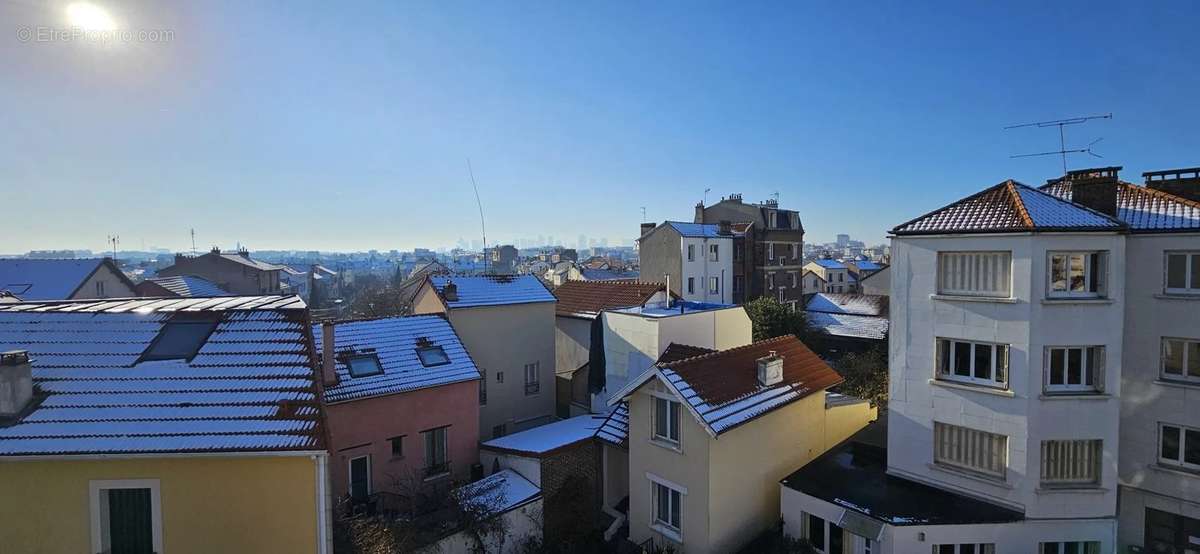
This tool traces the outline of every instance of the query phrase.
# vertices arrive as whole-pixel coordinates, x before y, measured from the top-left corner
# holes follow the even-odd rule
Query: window
[[[497,383],[504,383],[504,372],[502,371],[497,371],[496,374]]]
[[[393,437],[389,440],[391,448],[391,453],[393,458],[404,458],[404,450],[403,443],[404,435],[400,436]]]
[[[99,297],[105,297],[105,289],[103,281],[96,281],[95,283],[96,295]]]
[[[687,247],[687,261],[691,262],[695,261],[695,245],[690,243]]]
[[[839,283],[844,282],[845,273],[839,272],[837,274],[838,279],[837,280]]]
[[[798,259],[801,248],[800,243],[793,243],[792,248],[792,259]]]
[[[448,427],[441,427],[422,432],[425,446],[425,477],[432,477],[444,474],[449,472],[449,463],[447,459],[447,433]]]
[[[733,293],[742,292],[744,288],[744,276],[739,275],[735,275],[733,278]]]
[[[442,346],[436,345],[428,345],[416,349],[416,352],[423,366],[430,367],[449,364],[450,361]]]
[[[540,362],[535,362],[524,365],[525,385],[525,395],[533,395],[540,392]]]
[[[1044,542],[1040,543],[1039,554],[1100,554],[1100,541],[1070,541],[1068,542]]]
[[[486,369],[480,368],[481,378],[479,382],[479,403],[482,407],[487,404],[487,376]]]
[[[739,242],[735,242],[733,246],[733,257],[734,261],[741,261],[744,256],[744,245]]]
[[[826,543],[826,523],[824,519],[808,513],[807,522],[807,537],[810,543],[819,550],[824,551]]]
[[[997,388],[1007,388],[1009,347],[1005,345],[939,338],[936,347],[937,379],[941,380],[961,382]]]
[[[1102,440],[1051,440],[1041,442],[1041,484],[1050,486],[1097,484],[1100,478],[1102,454]]]
[[[1187,553],[1189,549],[1195,551],[1195,537],[1200,537],[1200,520],[1168,512],[1147,508],[1145,514],[1144,540],[1146,552],[1161,553],[1175,552],[1180,553]]]
[[[693,277],[688,277],[687,282],[687,294],[694,294],[695,290],[694,284],[695,278]]]
[[[92,552],[125,552],[148,553],[163,552],[160,486],[158,479],[139,480],[102,480],[89,482],[89,494]]]
[[[775,247],[774,243],[768,243],[767,247],[768,249],[768,259],[770,260],[774,260],[775,258]]]
[[[710,244],[709,247],[709,261],[714,262],[719,261],[719,244]]]
[[[789,272],[790,285],[793,289],[797,287],[798,280],[798,276],[796,272]]]
[[[1107,263],[1107,252],[1057,252],[1049,254],[1049,278],[1048,297],[1106,297]]]
[[[947,544],[933,545],[932,554],[994,554],[996,546],[992,543],[970,543],[968,544]]]
[[[995,297],[1009,297],[1011,288],[1010,268],[1011,264],[1011,252],[939,252],[938,257],[938,293],[949,295]]]
[[[652,482],[654,501],[654,523],[677,532],[681,531],[682,492],[657,482]]]
[[[765,276],[766,285],[767,289],[774,289],[774,284],[775,280],[774,277],[775,273],[767,273]]]
[[[366,455],[353,458],[348,461],[348,490],[351,498],[355,500],[364,500],[371,494],[370,456]]]
[[[709,277],[709,294],[720,294],[719,282],[719,278],[715,277]]]
[[[778,228],[778,214],[774,211],[769,211],[769,228]]]
[[[681,407],[679,403],[665,398],[654,397],[655,404],[654,421],[654,439],[678,444],[680,439],[679,429],[680,421],[680,411]]]
[[[1003,480],[1006,474],[1007,450],[1007,437],[1001,435],[938,422],[934,422],[934,459],[935,463],[967,470]]]
[[[1084,347],[1048,347],[1045,377],[1045,392],[1050,393],[1079,393],[1098,392],[1103,390],[1105,353],[1104,347],[1100,346]]]
[[[853,535],[845,532],[843,528],[831,521],[826,520],[813,514],[802,513],[801,520],[801,534],[818,552],[832,554],[841,554],[849,547],[853,545]],[[871,540],[863,539],[864,553],[869,554],[872,546]]]
[[[381,374],[383,370],[376,354],[373,353],[369,354],[360,354],[347,357],[347,364],[351,377],[363,377]]]
[[[139,361],[181,359],[191,361],[205,343],[218,324],[217,320],[204,320],[172,319],[163,325],[155,338],[143,353]]]
[[[1162,345],[1161,375],[1165,379],[1200,382],[1200,341],[1194,340],[1171,338],[1163,338]]]
[[[1166,465],[1176,466],[1191,470],[1200,470],[1200,430],[1171,424],[1160,424],[1160,445],[1159,462]]]
[[[1166,293],[1195,294],[1200,293],[1200,252],[1166,252]]]

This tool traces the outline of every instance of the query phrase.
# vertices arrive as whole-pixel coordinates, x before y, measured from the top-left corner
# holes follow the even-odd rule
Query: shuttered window
[[[1102,440],[1051,440],[1041,442],[1041,481],[1043,485],[1078,485],[1099,483],[1102,455]]]
[[[967,470],[1003,480],[1006,475],[1007,451],[1007,436],[936,422],[934,426],[934,461],[939,464]]]
[[[940,294],[964,296],[1011,297],[1011,252],[939,252],[938,257],[938,290]]]

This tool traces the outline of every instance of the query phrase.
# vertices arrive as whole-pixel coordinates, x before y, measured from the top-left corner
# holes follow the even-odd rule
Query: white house
[[[670,289],[684,299],[693,302],[726,304],[732,302],[733,254],[733,232],[730,223],[712,224],[691,223],[667,221],[648,231],[639,239],[640,275],[641,280],[668,283]]]

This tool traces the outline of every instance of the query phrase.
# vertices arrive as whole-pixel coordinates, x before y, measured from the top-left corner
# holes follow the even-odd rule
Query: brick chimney
[[[1195,201],[1200,201],[1200,167],[1156,171],[1143,173],[1146,186],[1151,189],[1171,194],[1183,198]]]
[[[28,351],[22,350],[14,350],[0,353],[0,417],[11,417],[19,414],[26,409],[33,397],[33,384],[31,372],[31,362]]]
[[[704,206],[703,202],[698,202],[695,207],[695,214],[694,223],[704,223]]]
[[[453,302],[458,300],[457,285],[452,281],[448,280],[443,287],[442,296],[447,301]]]
[[[1115,217],[1117,213],[1118,173],[1122,167],[1104,167],[1069,171],[1064,179],[1071,182],[1072,198],[1073,202],[1104,214]]]
[[[331,321],[324,321],[322,324],[322,377],[324,385],[328,387],[337,385],[339,381],[336,372],[335,350],[336,346],[335,339],[335,324]]]
[[[757,381],[762,386],[772,386],[783,381],[783,357],[778,355],[776,351],[770,351],[768,356],[757,359]]]
[[[656,228],[657,225],[654,223],[642,223],[640,226],[640,233],[639,237],[644,236],[651,231]]]

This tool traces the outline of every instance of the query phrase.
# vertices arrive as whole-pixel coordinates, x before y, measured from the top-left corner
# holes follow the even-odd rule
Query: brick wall
[[[592,531],[597,527],[599,515],[601,476],[599,443],[590,439],[542,459],[541,473],[544,504],[544,531],[547,545],[562,540],[569,540],[573,536]]]

